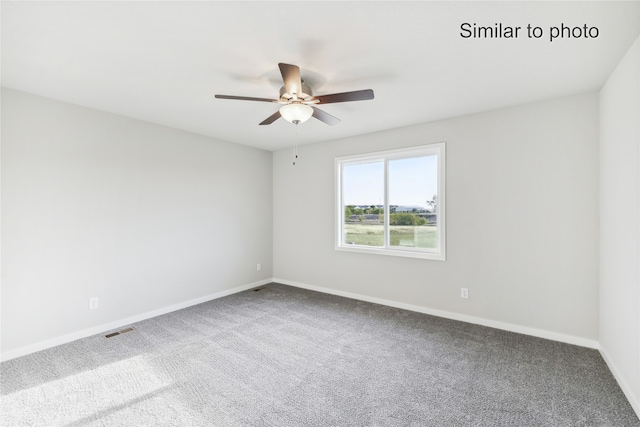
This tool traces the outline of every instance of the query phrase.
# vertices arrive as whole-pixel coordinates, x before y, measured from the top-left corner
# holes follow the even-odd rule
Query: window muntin
[[[441,260],[445,260],[444,219],[444,165],[445,147],[444,142],[403,149],[336,158],[337,206],[337,222],[336,249],[341,250]]]

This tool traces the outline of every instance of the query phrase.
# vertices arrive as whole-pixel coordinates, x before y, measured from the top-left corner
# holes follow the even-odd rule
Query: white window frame
[[[335,250],[342,251],[386,255],[435,260],[446,260],[446,253],[445,224],[446,220],[445,209],[446,205],[445,182],[445,142],[440,142],[419,146],[339,157],[335,158],[336,209],[335,238]],[[389,183],[388,164],[389,160],[426,156],[437,155],[437,196],[436,211],[438,223],[437,232],[438,247],[434,249],[390,246],[389,241]],[[343,166],[374,161],[384,161],[384,246],[378,247],[344,244],[344,203],[342,185]]]

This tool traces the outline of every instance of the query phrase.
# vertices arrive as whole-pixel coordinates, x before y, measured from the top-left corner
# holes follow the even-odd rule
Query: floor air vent
[[[107,334],[106,336],[105,334],[105,338],[109,338],[133,331],[136,330],[132,327],[130,327],[122,330]]]

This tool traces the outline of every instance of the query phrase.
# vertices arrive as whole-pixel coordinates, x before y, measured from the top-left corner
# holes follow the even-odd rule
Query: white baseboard
[[[555,332],[537,329],[514,324],[487,319],[415,305],[379,298],[312,285],[302,283],[279,278],[273,278],[273,282],[320,292],[383,305],[460,321],[494,328],[552,340],[594,349],[600,349],[598,341]]]
[[[621,375],[619,370],[604,348],[599,348],[600,353],[626,397],[638,417],[640,418],[640,396],[635,396],[633,393],[631,388],[625,380],[623,376]]]
[[[144,313],[126,318],[107,323],[36,343],[0,353],[0,361],[5,361],[64,344],[80,339],[95,335],[124,326],[192,306],[250,289],[255,287],[264,285],[272,282],[271,278],[239,286],[215,293]]]

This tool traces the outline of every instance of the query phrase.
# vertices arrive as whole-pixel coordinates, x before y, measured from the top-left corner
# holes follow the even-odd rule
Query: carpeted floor
[[[107,339],[101,334],[0,364],[1,385],[0,426],[10,426],[371,426],[640,426],[640,422],[597,351],[532,337],[271,283],[259,291],[247,291],[135,324],[134,331]]]

